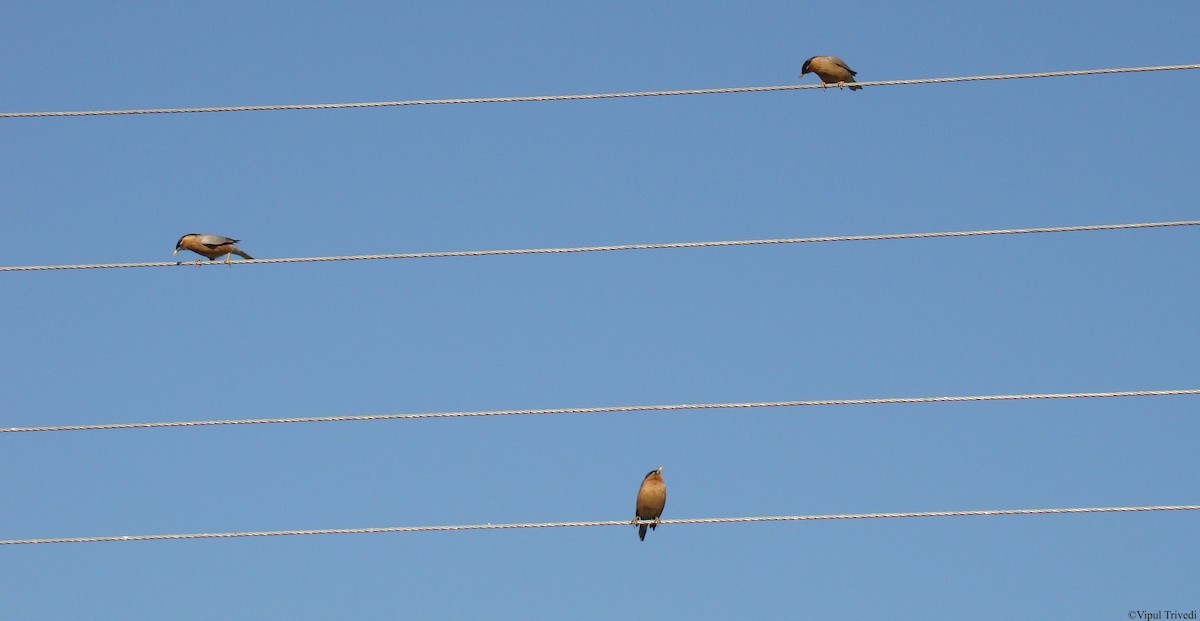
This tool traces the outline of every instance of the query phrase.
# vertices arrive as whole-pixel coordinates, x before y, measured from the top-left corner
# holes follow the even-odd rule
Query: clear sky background
[[[0,426],[746,401],[1198,388],[1198,228],[567,255],[0,274]],[[1200,71],[994,82],[576,102],[82,118],[0,119],[0,265],[165,261],[183,232],[227,234],[258,258],[962,230],[1197,219]],[[1199,397],[581,415],[14,434],[0,436],[0,539],[631,518],[641,476],[665,465],[669,518],[1198,503]],[[1127,618],[1128,611],[1200,609],[1196,512],[662,526],[640,543],[632,527],[11,546],[0,549],[0,619],[767,618]],[[1199,63],[1197,2],[1011,3],[912,2],[607,3],[12,2],[0,22],[0,112],[381,101],[794,84],[805,57],[837,53],[868,80]]]

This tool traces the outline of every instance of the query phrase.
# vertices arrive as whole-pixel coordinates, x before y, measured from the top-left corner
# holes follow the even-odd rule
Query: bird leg
[[[225,262],[227,265],[231,265],[231,258],[232,254],[227,254],[226,257]]]

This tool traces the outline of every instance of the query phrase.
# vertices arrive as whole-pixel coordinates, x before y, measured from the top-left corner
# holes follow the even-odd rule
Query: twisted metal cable
[[[221,539],[258,537],[351,534],[371,534],[434,531],[462,531],[577,527],[623,526],[652,522],[616,520],[612,521],[595,521],[424,526],[260,531],[83,537],[0,540],[0,545],[19,545],[196,539]],[[846,514],[672,519],[659,521],[658,525],[710,524],[847,520],[934,517],[949,517],[1060,514],[1115,513],[1200,510],[1200,505],[1164,505],[1154,506],[981,510]]]
[[[427,252],[292,258],[265,258],[235,261],[230,264],[310,263],[315,262],[494,256],[560,254],[640,250],[725,247],[789,244],[938,238],[1051,233],[1179,227],[1200,225],[1200,220],[1154,222],[983,230],[810,237],[768,239],[651,243],[578,247]],[[228,265],[220,261],[197,262],[193,261],[168,261],[160,262],[19,266],[0,266],[0,272],[161,267],[195,267]]]
[[[0,118],[101,116],[122,115],[301,110],[395,107],[404,106],[560,101],[738,93],[817,89],[825,87],[821,84],[762,86],[588,94],[412,100],[381,102],[232,106],[78,111],[20,112],[0,113]],[[1200,69],[1200,64],[1115,68],[1028,73],[858,82],[856,86],[868,87],[1037,78]]]
[[[868,399],[806,400],[759,402],[679,404],[507,410],[358,415],[244,419],[91,424],[0,428],[0,433],[45,432],[211,426],[391,420],[408,419],[459,418],[502,416],[694,410],[767,408],[848,405],[872,405],[1025,400],[1200,395],[1200,389],[1179,389],[1112,392],[1094,392],[960,396],[880,398]]]

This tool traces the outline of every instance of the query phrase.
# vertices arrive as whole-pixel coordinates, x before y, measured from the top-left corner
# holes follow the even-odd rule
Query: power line
[[[196,539],[221,539],[253,537],[352,534],[370,534],[439,531],[495,530],[576,527],[630,526],[632,521],[594,521],[424,526],[231,532],[55,538],[0,540],[0,545],[19,545]],[[1157,506],[978,510],[850,514],[671,519],[659,521],[660,525],[710,524],[846,520],[935,517],[968,517],[1019,515],[1150,512],[1167,511],[1189,511],[1200,510],[1200,505]]]
[[[824,88],[822,84],[787,85],[631,92],[590,94],[471,98],[409,100],[380,102],[232,106],[210,107],[39,112],[18,112],[0,113],[0,118],[37,117],[63,117],[154,114],[267,111],[394,107],[403,106],[586,100],[691,95],[699,95],[817,89]],[[1010,74],[857,82],[856,86],[868,87],[1037,78],[1200,69],[1200,64],[1153,66]]]
[[[561,254],[617,251],[747,246],[858,241],[871,241],[1050,233],[1178,227],[1200,225],[1200,220],[1090,225],[961,231],[859,235],[766,239],[653,243],[576,247],[427,252],[292,258],[267,258],[237,261],[232,264],[308,263],[313,262],[440,258],[518,255]],[[0,266],[0,272],[163,267],[186,267],[227,265],[222,262],[165,261],[157,262],[17,266]]]
[[[650,405],[479,411],[301,417],[186,421],[173,421],[0,428],[0,433],[43,432],[131,429],[233,425],[272,424],[449,418],[468,418],[498,416],[636,412],[655,411],[700,410],[853,405],[872,405],[1029,400],[1200,395],[1199,389],[1111,392],[1023,394],[995,395],[822,400]]]

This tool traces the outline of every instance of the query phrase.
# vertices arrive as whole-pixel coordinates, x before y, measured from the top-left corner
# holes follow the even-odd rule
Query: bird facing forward
[[[665,505],[666,497],[666,487],[661,474],[663,467],[659,468],[650,472],[645,476],[637,494],[634,524],[643,521],[654,520],[649,524],[643,523],[639,525],[639,539],[643,541],[647,531],[647,527],[654,530],[658,524]]]
[[[226,257],[225,263],[230,264],[232,254],[236,254],[245,259],[254,259],[235,245],[239,240],[217,235],[189,233],[183,236],[178,240],[173,254],[177,254],[181,250],[189,250],[206,257],[211,261],[222,256]]]
[[[822,81],[822,85],[824,89],[826,84],[835,84],[840,88],[846,83],[854,83],[856,72],[849,67],[846,63],[836,56],[814,56],[805,61],[802,66],[800,78],[809,73],[815,73]],[[861,86],[850,85],[850,90],[861,90]]]

